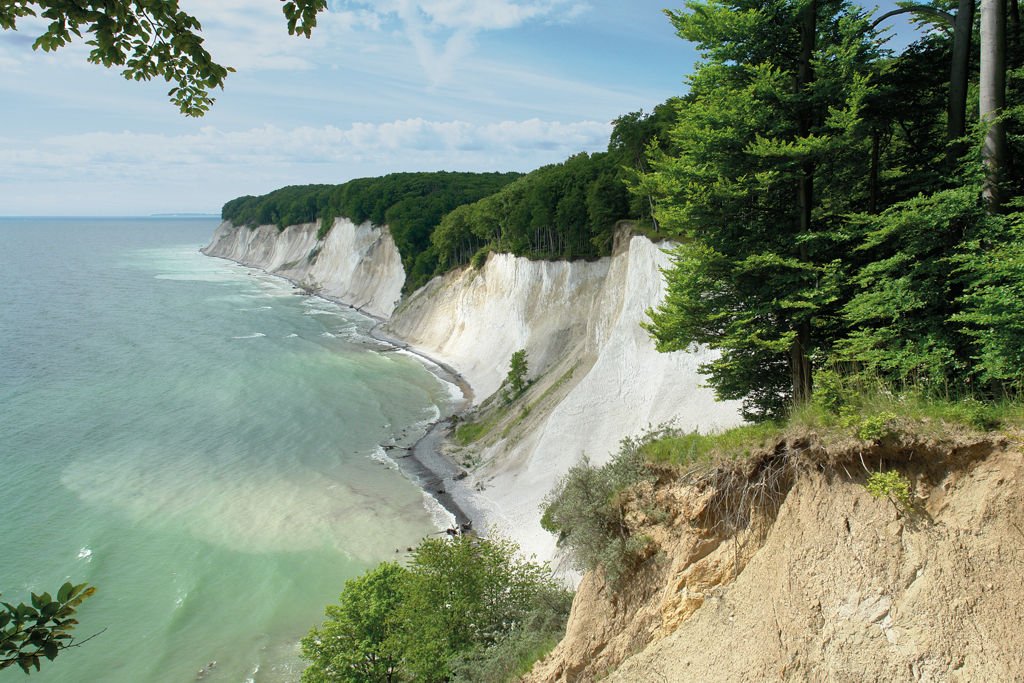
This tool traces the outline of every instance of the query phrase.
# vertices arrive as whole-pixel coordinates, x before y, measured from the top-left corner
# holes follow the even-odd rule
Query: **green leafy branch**
[[[35,40],[32,48],[52,52],[65,46],[76,37],[90,36],[85,42],[92,48],[87,58],[89,62],[107,67],[122,67],[122,74],[127,80],[148,81],[158,76],[175,85],[167,92],[170,99],[186,116],[199,117],[205,114],[215,101],[209,92],[215,88],[223,88],[225,77],[235,69],[217,63],[203,45],[202,28],[197,18],[179,8],[179,0],[14,0],[0,3],[0,29],[17,30],[17,20],[27,17],[41,17],[50,21],[44,33]],[[295,0],[284,3],[282,8],[290,34],[309,37],[316,24],[317,15],[327,7],[327,0]]]
[[[76,611],[83,601],[94,594],[96,589],[85,584],[74,585],[67,582],[59,590],[55,600],[49,593],[31,594],[31,604],[20,603],[16,606],[6,602],[0,602],[0,670],[17,664],[27,674],[40,669],[41,656],[51,661],[64,649],[80,645],[99,634],[95,634],[79,643],[74,643],[74,636],[70,633],[79,622],[75,618]]]

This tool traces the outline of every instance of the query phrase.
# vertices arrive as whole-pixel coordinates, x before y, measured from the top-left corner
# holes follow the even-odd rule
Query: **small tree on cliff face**
[[[673,155],[655,155],[637,190],[660,198],[654,214],[667,231],[683,237],[672,267],[665,272],[668,288],[665,302],[652,314],[648,328],[662,351],[684,349],[697,342],[720,350],[720,358],[704,366],[711,384],[721,399],[744,399],[747,418],[778,416],[789,403],[811,398],[811,357],[823,349],[823,333],[837,313],[844,264],[836,258],[845,236],[839,227],[841,216],[858,208],[867,192],[864,174],[871,152],[858,115],[869,92],[868,73],[875,51],[864,15],[849,3],[821,0],[767,3],[750,0],[714,0],[687,3],[688,11],[668,12],[681,37],[699,44],[704,60],[690,79],[691,91],[679,104],[677,124],[670,131]]]
[[[509,404],[521,395],[527,387],[528,362],[525,349],[521,349],[513,353],[510,359],[510,369],[503,384],[502,391],[502,397],[505,403]]]
[[[359,577],[346,582],[338,604],[328,606],[325,612],[327,619],[321,627],[313,629],[301,642],[302,657],[311,663],[302,675],[302,683],[359,683],[372,681],[389,682],[396,680],[401,653],[394,640],[399,628],[396,611],[401,602],[402,590],[409,571],[396,563],[383,563],[376,568]]]
[[[303,683],[377,683],[399,681],[438,683],[451,680],[456,670],[477,664],[484,669],[498,665],[501,653],[520,650],[523,644],[560,637],[568,612],[570,594],[555,583],[547,566],[522,560],[515,543],[462,536],[453,539],[425,538],[414,551],[407,567],[388,562],[346,583],[338,604],[327,607],[327,620],[302,640],[302,657],[311,663],[302,676]],[[506,666],[497,666],[503,672],[493,680],[508,680],[514,672]],[[485,680],[471,675],[469,680]]]

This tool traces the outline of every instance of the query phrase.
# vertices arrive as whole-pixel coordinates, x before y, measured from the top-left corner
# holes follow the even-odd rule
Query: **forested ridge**
[[[358,224],[369,221],[377,225],[388,225],[400,253],[407,276],[406,287],[410,291],[422,284],[435,272],[437,259],[430,245],[431,233],[444,215],[456,207],[489,196],[522,175],[517,173],[481,173],[425,172],[421,173],[396,173],[377,178],[356,179],[339,185],[306,185],[285,187],[262,196],[244,196],[227,202],[222,209],[222,220],[254,228],[260,225],[275,225],[280,229],[296,224],[320,222],[319,238],[325,237],[336,217],[345,217]]]

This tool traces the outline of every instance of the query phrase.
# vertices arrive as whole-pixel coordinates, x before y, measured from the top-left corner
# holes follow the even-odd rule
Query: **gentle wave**
[[[448,374],[447,371],[438,364],[425,356],[403,349],[397,349],[393,353],[413,358],[428,368],[434,371],[432,374],[443,384],[447,392],[449,400],[454,403],[463,400],[465,396],[460,386],[454,382],[447,379],[438,373]]]
[[[266,337],[267,335],[259,332],[248,335],[237,336],[233,336],[232,339],[240,340],[243,339],[252,339]]]
[[[368,457],[373,460],[381,463],[392,469],[398,470],[398,464],[390,457],[382,446],[378,446],[375,450],[369,453]]]
[[[457,523],[456,517],[439,503],[435,498],[425,491],[422,490],[423,506],[430,516],[437,529],[442,530],[455,527]]]

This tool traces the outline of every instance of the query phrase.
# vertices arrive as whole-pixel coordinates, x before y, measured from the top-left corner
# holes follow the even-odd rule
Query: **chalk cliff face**
[[[282,231],[269,225],[251,229],[225,222],[218,227],[210,243],[202,252],[208,255],[222,257],[285,277],[310,290],[346,303],[375,317],[385,318],[391,315],[400,298],[405,276],[399,253],[387,229],[367,223],[356,225],[347,219],[339,218],[324,240],[317,240],[318,225],[313,223],[291,226]]]
[[[417,292],[396,311],[387,329],[461,371],[475,389],[478,403],[497,390],[508,371],[511,353],[525,348],[534,385],[513,410],[519,413],[528,404],[529,414],[516,418],[513,427],[471,446],[472,459],[481,462],[470,480],[481,490],[473,502],[485,511],[491,529],[518,542],[526,552],[550,559],[555,553],[555,538],[540,528],[541,502],[558,478],[585,455],[594,463],[605,463],[624,437],[637,435],[652,427],[672,420],[680,428],[706,431],[739,423],[737,404],[716,402],[696,369],[710,357],[706,349],[665,354],[656,352],[652,341],[640,325],[647,309],[662,300],[663,281],[659,268],[668,264],[669,256],[643,236],[621,239],[612,257],[593,262],[537,262],[505,254],[491,256],[481,270],[466,269],[439,278]]]

